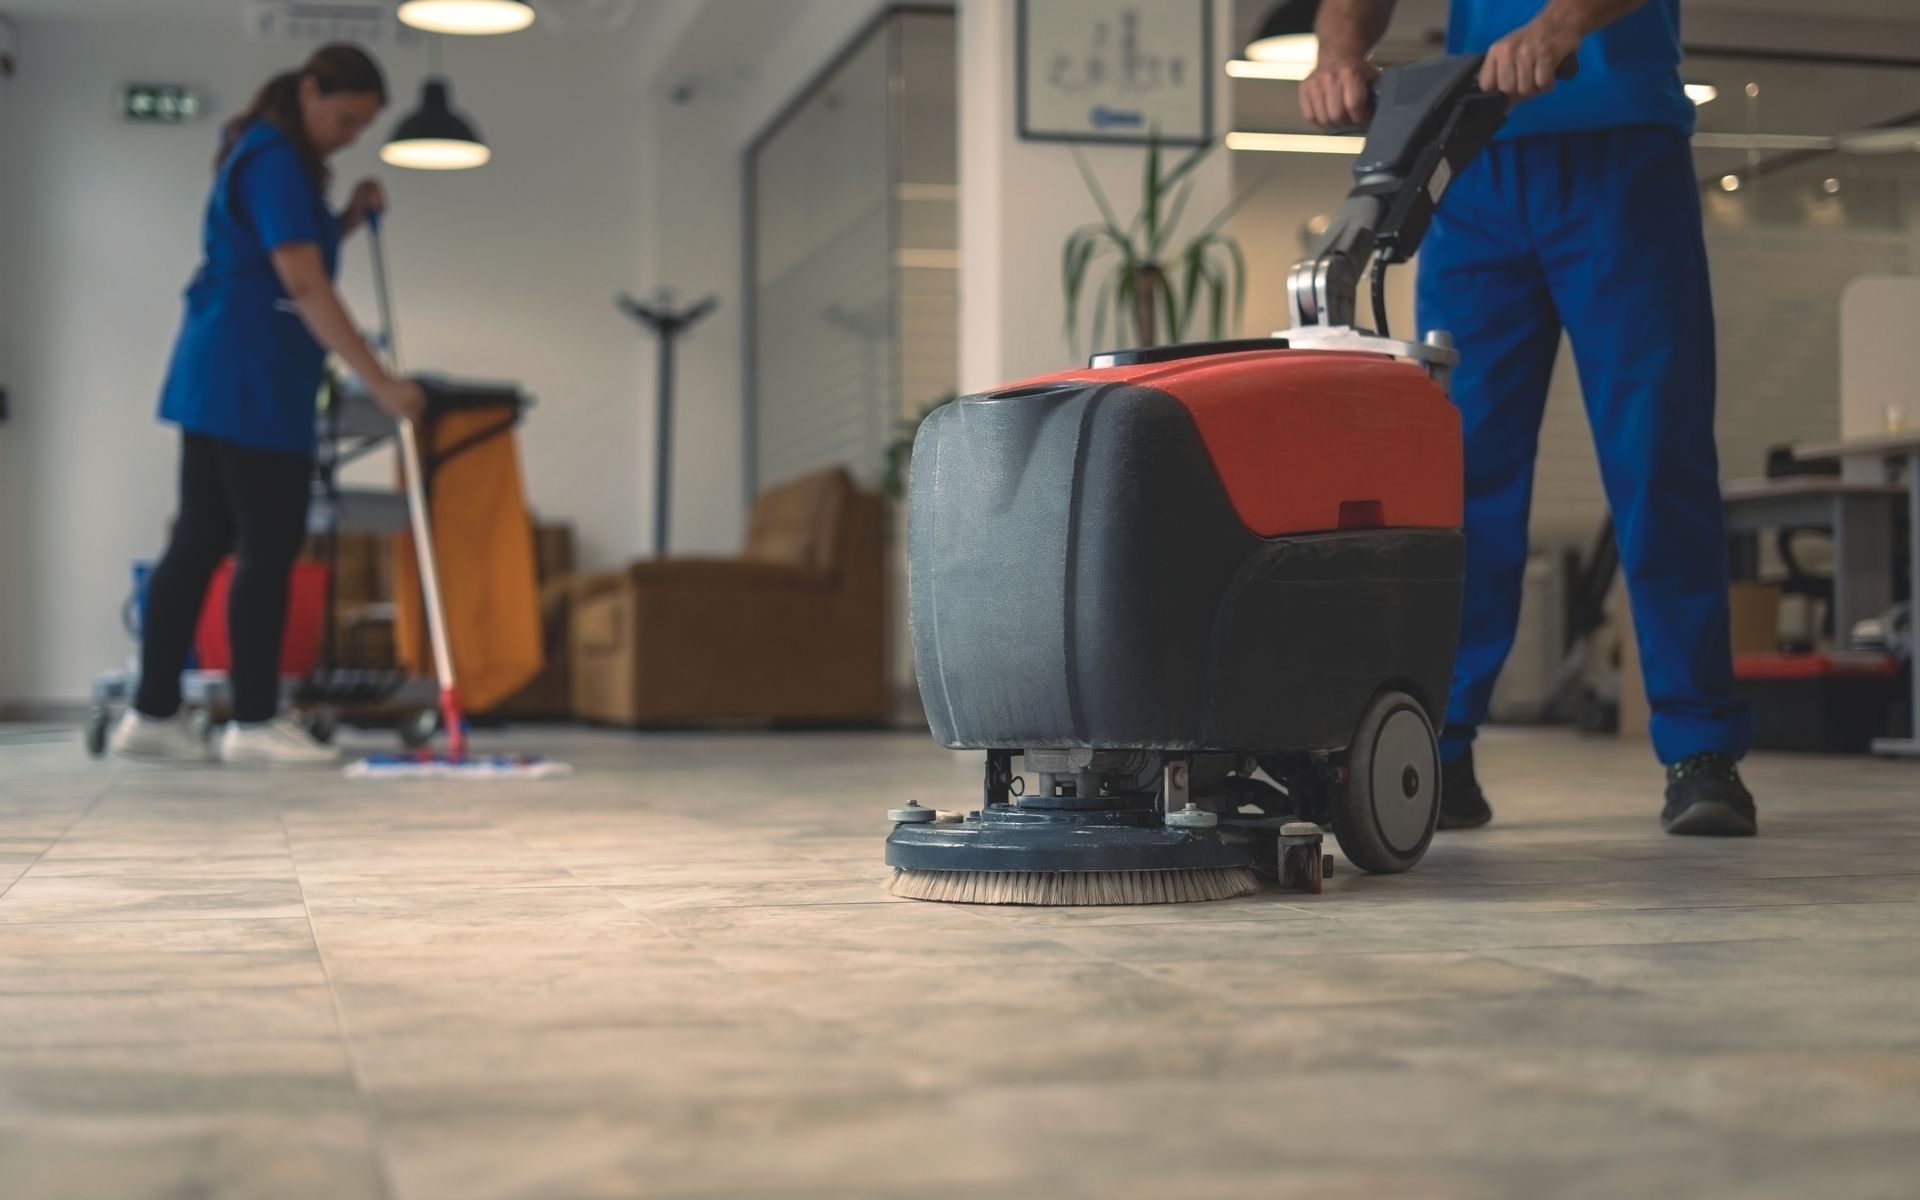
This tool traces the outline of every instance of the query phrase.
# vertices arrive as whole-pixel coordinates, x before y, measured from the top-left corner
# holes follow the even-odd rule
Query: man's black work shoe
[[[1441,769],[1441,804],[1437,828],[1444,830],[1476,828],[1487,824],[1492,818],[1492,811],[1475,777],[1472,752],[1470,747],[1463,757],[1453,763],[1443,763]]]
[[[1751,794],[1740,779],[1734,759],[1724,754],[1709,752],[1697,754],[1669,766],[1661,826],[1668,834],[1708,836],[1754,836],[1757,831],[1756,807]]]

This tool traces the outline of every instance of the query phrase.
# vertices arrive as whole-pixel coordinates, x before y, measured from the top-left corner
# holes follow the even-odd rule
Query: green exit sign
[[[185,86],[161,84],[135,84],[122,89],[120,110],[122,117],[131,122],[178,124],[194,119],[202,109],[202,100]]]

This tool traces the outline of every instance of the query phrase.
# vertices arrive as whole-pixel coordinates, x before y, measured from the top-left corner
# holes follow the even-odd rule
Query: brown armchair
[[[573,712],[581,719],[623,725],[692,723],[743,719],[831,723],[879,723],[887,715],[885,566],[887,531],[885,503],[879,496],[859,491],[845,472],[838,469],[801,478],[762,494],[754,506],[746,548],[740,559],[642,561],[618,572],[576,579],[572,591],[571,655]]]

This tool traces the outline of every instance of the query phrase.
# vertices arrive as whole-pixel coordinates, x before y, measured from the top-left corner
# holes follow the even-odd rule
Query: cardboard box
[[[537,524],[534,531],[536,560],[539,580],[542,584],[557,580],[572,573],[574,569],[574,550],[571,526],[564,524]]]
[[[1731,649],[1732,654],[1769,653],[1777,650],[1781,592],[1777,584],[1735,583],[1730,587]],[[1615,614],[1620,640],[1619,731],[1622,736],[1646,737],[1650,718],[1638,645],[1634,633],[1631,606],[1624,589],[1618,585],[1610,611]]]
[[[1779,649],[1779,632],[1782,593],[1779,585],[1758,583],[1733,583],[1729,589],[1733,654],[1771,653]]]

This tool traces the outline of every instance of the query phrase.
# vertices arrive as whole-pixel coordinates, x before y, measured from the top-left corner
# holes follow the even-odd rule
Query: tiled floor
[[[1657,778],[1643,751],[1557,733],[1495,731],[1481,759],[1500,817],[1489,830],[1445,837],[1415,874],[1385,880],[1338,873],[1326,895],[1124,910],[964,909],[892,900],[879,889],[883,808],[910,796],[960,805],[976,793],[977,764],[909,736],[631,736],[528,730],[518,736],[576,762],[576,779],[546,784],[405,784],[88,764],[70,736],[0,729],[0,1195],[28,1198],[539,1198],[652,1196],[1467,1197],[1911,1197],[1920,1194],[1920,770],[1910,764],[1772,757],[1752,762],[1765,836],[1749,843],[1667,839],[1654,826]]]

